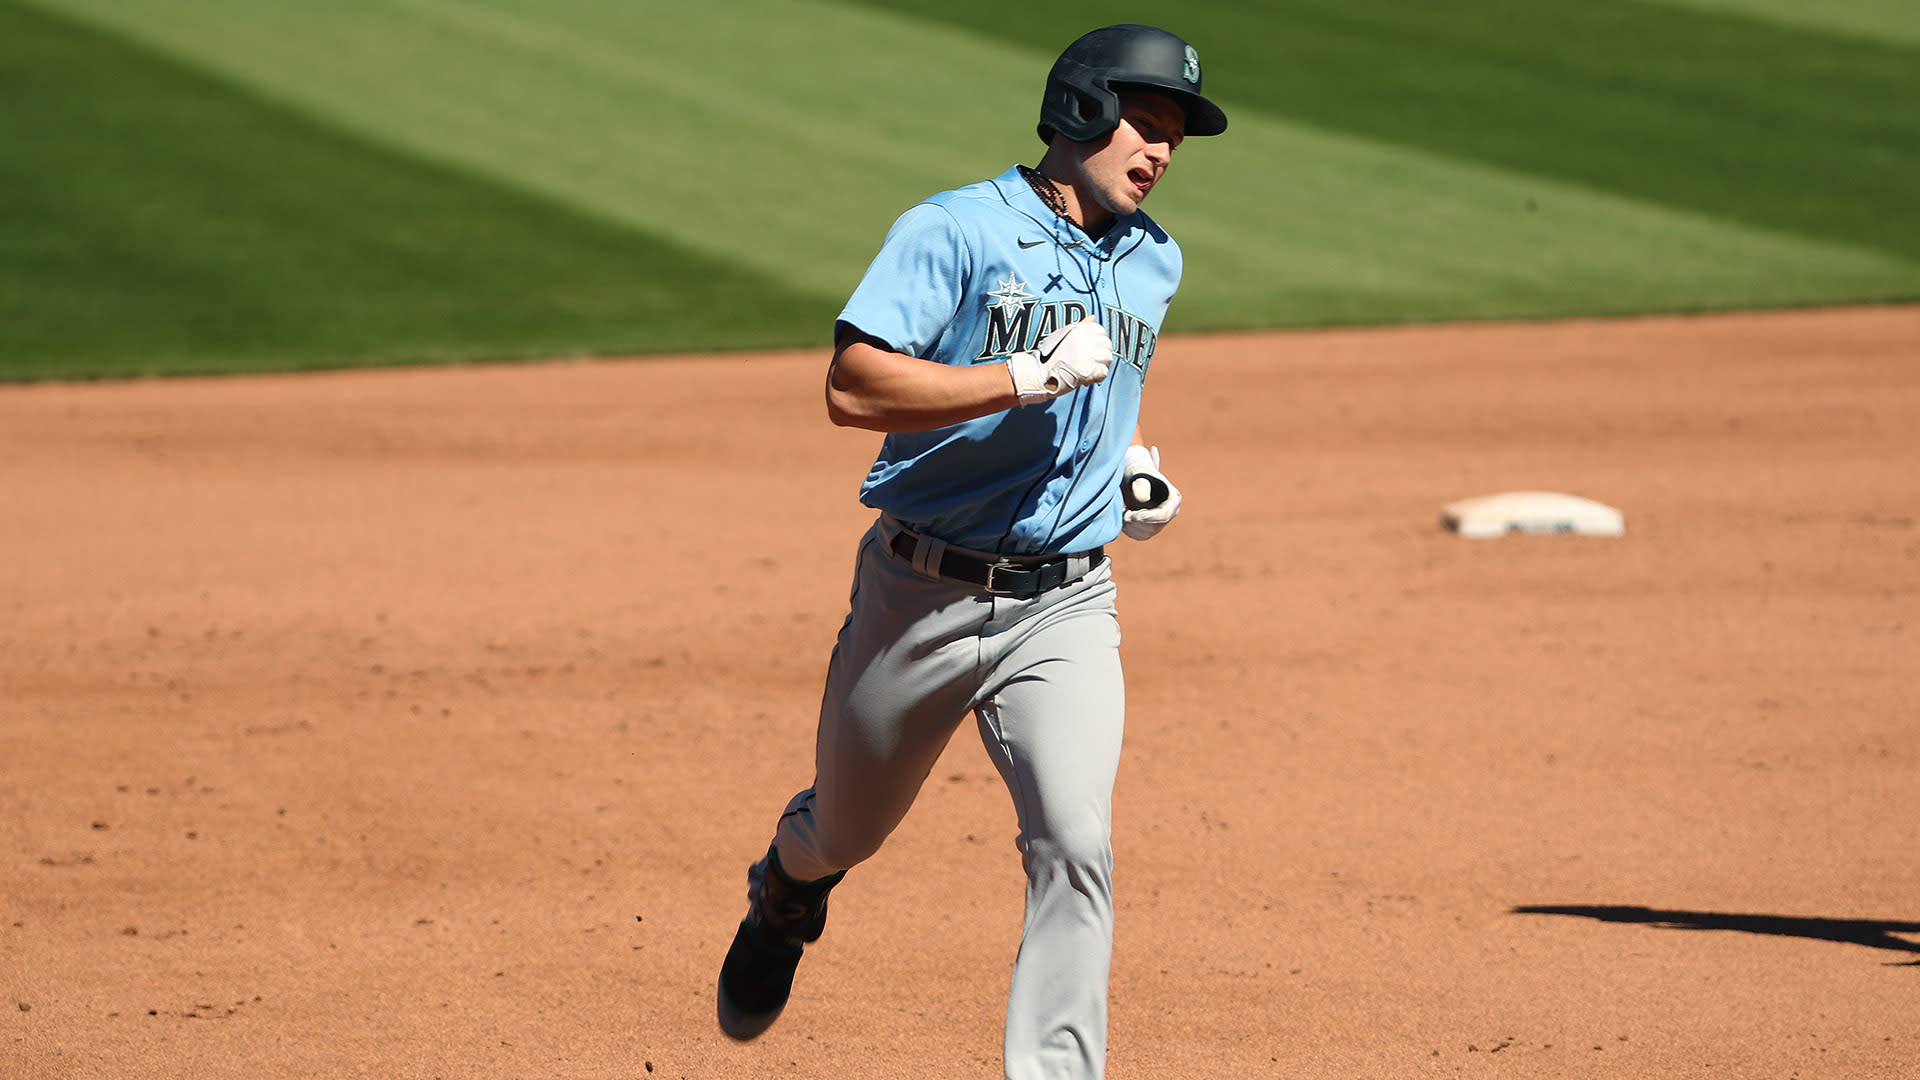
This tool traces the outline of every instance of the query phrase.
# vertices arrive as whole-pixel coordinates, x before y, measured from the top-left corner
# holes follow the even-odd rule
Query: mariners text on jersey
[[[1040,340],[1055,330],[1088,317],[1086,304],[1074,300],[1045,302],[1029,295],[1017,277],[1008,277],[991,295],[996,298],[988,303],[986,335],[975,362],[1003,360],[1012,353],[1034,349]],[[1158,337],[1153,327],[1129,312],[1110,308],[1103,313],[1103,323],[1113,343],[1115,357],[1145,375]]]

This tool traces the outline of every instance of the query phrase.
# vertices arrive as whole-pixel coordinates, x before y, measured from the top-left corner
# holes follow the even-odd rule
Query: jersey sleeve
[[[932,202],[914,206],[897,219],[838,319],[885,342],[896,351],[932,360],[941,338],[955,319],[971,273],[972,257],[964,230],[948,210]]]

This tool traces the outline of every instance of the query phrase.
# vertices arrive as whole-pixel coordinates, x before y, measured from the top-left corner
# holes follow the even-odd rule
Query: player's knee
[[[1025,844],[1024,858],[1030,876],[1066,876],[1078,884],[1103,886],[1111,877],[1113,863],[1109,828],[1104,820],[1089,819],[1070,825],[1055,824],[1044,836],[1029,837]]]

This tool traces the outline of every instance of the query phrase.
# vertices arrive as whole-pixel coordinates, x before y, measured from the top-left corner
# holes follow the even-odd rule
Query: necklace
[[[1068,210],[1064,196],[1053,183],[1036,170],[1023,164],[1018,166],[1020,173],[1033,190],[1054,213],[1071,224],[1076,224]]]

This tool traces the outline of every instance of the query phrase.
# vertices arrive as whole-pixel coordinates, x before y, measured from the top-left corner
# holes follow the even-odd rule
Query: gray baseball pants
[[[896,526],[883,517],[861,540],[850,612],[831,659],[820,715],[814,784],[791,800],[773,841],[788,874],[803,881],[825,877],[871,857],[904,816],[955,730],[970,711],[1014,803],[1027,882],[1024,928],[1008,997],[1004,1060],[1007,1080],[1099,1078],[1105,1069],[1108,988],[1113,936],[1111,798],[1120,755],[1125,707],[1114,584],[1105,560],[1076,581],[1031,598],[994,596],[928,575],[887,546]]]

